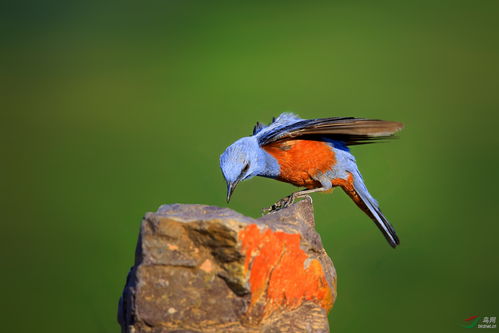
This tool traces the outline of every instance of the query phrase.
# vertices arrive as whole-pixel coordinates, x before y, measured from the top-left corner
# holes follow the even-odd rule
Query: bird
[[[273,119],[269,125],[257,122],[251,135],[239,139],[226,148],[220,156],[220,167],[227,186],[227,202],[229,202],[238,184],[257,176],[273,179],[304,188],[291,194],[275,203],[269,210],[274,211],[288,207],[297,199],[315,192],[325,192],[340,186],[354,202],[376,225],[393,248],[401,243],[393,227],[381,211],[378,202],[369,192],[358,168],[355,157],[351,154],[349,146],[372,143],[394,137],[394,134],[402,129],[404,125],[400,122],[350,117],[337,117],[310,119],[303,119],[292,113],[286,112]]]

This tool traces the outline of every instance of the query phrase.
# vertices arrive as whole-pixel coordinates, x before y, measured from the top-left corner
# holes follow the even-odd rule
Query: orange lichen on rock
[[[300,247],[300,235],[274,231],[267,228],[262,231],[256,224],[251,224],[239,232],[239,238],[242,243],[242,248],[246,255],[244,268],[246,274],[250,274],[249,279],[251,294],[251,301],[250,308],[258,303],[263,304],[265,317],[269,315],[280,307],[295,308],[299,306],[305,301],[311,301],[317,303],[327,311],[331,309],[333,305],[332,291],[326,279],[321,263],[316,259],[311,259]]]

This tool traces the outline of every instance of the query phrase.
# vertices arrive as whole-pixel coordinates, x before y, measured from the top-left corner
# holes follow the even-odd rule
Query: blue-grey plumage
[[[260,147],[255,136],[241,138],[228,147],[220,157],[220,166],[227,184],[227,202],[229,202],[231,196],[236,187],[239,182],[257,176],[273,178],[279,176],[280,168],[277,160]]]
[[[342,149],[333,148],[337,159],[337,162],[331,170],[331,174],[327,177],[332,180],[338,178],[347,180],[350,174],[352,175],[353,181],[353,193],[349,193],[348,189],[344,189],[350,197],[357,195],[359,200],[352,198],[357,205],[373,220],[384,236],[392,247],[396,247],[400,242],[398,237],[393,227],[381,212],[377,201],[369,192],[365,184],[362,176],[359,170],[354,156],[349,152]]]
[[[227,200],[228,202],[235,188],[240,181],[249,179],[256,176],[260,176],[272,178],[278,177],[280,173],[280,167],[276,159],[264,150],[260,142],[262,138],[271,133],[277,133],[288,126],[304,120],[291,113],[283,113],[268,126],[258,123],[255,127],[252,136],[242,138],[233,143],[224,151],[220,157],[220,166],[225,179],[227,183]]]
[[[268,126],[259,123],[255,126],[252,136],[241,138],[227,148],[220,158],[220,165],[227,184],[227,202],[229,200],[238,183],[256,176],[272,178],[307,188],[307,190],[299,191],[279,201],[272,207],[277,208],[291,204],[295,198],[315,192],[327,190],[334,186],[340,186],[352,199],[376,224],[390,244],[394,247],[400,243],[393,228],[380,211],[378,203],[368,192],[353,156],[347,146],[370,143],[374,140],[388,138],[403,127],[402,123],[378,120],[344,117],[304,120],[293,114],[283,113]]]

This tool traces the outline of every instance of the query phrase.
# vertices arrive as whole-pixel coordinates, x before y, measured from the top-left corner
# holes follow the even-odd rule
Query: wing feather
[[[267,131],[262,131],[262,135],[258,137],[259,142],[262,146],[273,142],[298,138],[325,137],[344,142],[348,145],[362,144],[369,143],[373,140],[385,139],[390,137],[395,133],[403,128],[403,124],[399,122],[349,117],[335,117],[331,118],[326,118],[295,121],[289,124],[283,124]]]

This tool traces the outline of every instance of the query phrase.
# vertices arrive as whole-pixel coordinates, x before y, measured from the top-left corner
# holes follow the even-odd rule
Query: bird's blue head
[[[229,202],[231,195],[240,181],[246,180],[258,175],[261,175],[261,173],[265,167],[265,159],[264,152],[260,147],[256,138],[254,137],[245,137],[240,139],[231,145],[224,151],[220,157],[220,165],[222,172],[227,184],[227,202]]]

